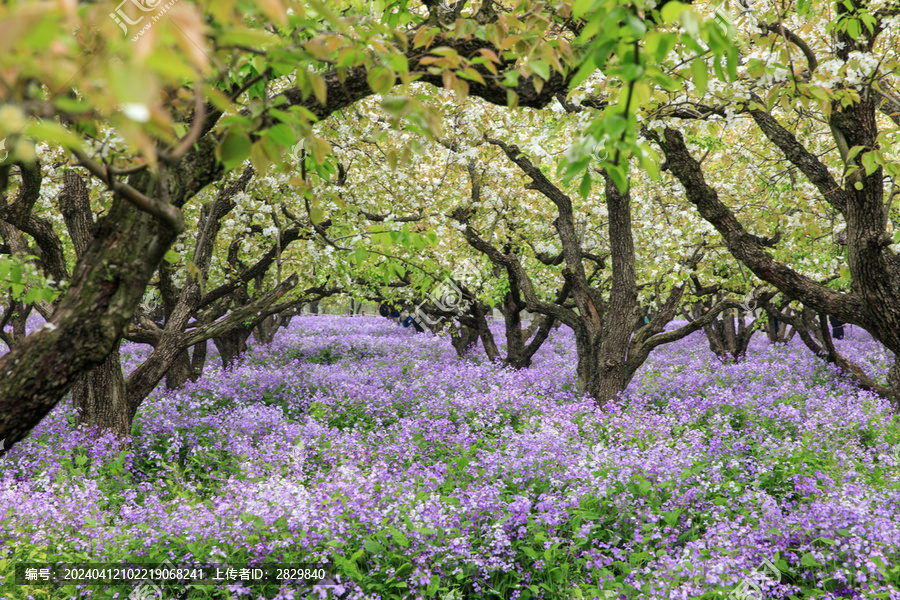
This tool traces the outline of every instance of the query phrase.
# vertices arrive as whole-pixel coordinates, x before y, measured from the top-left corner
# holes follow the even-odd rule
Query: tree
[[[893,242],[891,218],[893,193],[884,184],[895,186],[900,170],[890,149],[897,130],[887,126],[900,124],[900,102],[892,87],[896,63],[897,8],[860,2],[799,6],[779,14],[758,15],[758,33],[747,33],[746,46],[749,57],[740,80],[731,90],[691,101],[692,111],[674,109],[670,103],[658,107],[657,117],[666,117],[662,128],[645,128],[645,135],[656,142],[665,155],[667,170],[682,184],[688,200],[721,235],[731,253],[761,279],[812,310],[863,327],[896,355],[900,350],[900,265]],[[694,156],[683,133],[671,125],[671,118],[707,119],[732,113],[747,118],[793,169],[803,176],[846,227],[846,291],[839,291],[774,258],[767,250],[773,240],[751,233],[708,180],[703,166]],[[833,21],[824,28],[804,27],[802,36],[794,31],[790,21],[832,9]],[[886,380],[896,403],[900,386],[900,364],[896,360]],[[763,52],[764,46],[779,43],[779,53]],[[792,114],[802,127],[781,123]],[[824,138],[833,149],[817,151]],[[784,202],[799,202],[788,194]],[[807,134],[805,141],[796,131]]]
[[[595,262],[595,271],[604,264],[584,251],[576,229],[572,199],[550,181],[538,167],[514,145],[490,138],[487,142],[498,147],[530,180],[526,187],[536,190],[554,204],[557,215],[553,222],[562,248],[563,276],[576,306],[571,307],[540,299],[517,254],[501,251],[486,241],[472,226],[471,211],[460,209],[453,215],[464,226],[467,241],[496,264],[508,269],[513,273],[529,310],[552,317],[573,329],[578,357],[577,371],[579,392],[594,398],[601,407],[624,389],[655,347],[680,339],[712,321],[719,312],[734,305],[733,301],[721,301],[705,315],[673,331],[665,331],[680,305],[684,290],[684,282],[674,285],[659,312],[646,325],[638,326],[643,316],[639,305],[631,215],[630,191],[621,192],[609,175],[605,174],[605,203],[609,217],[609,234],[611,278],[608,300],[585,269],[585,260]],[[474,165],[469,163],[473,204],[478,205],[483,183],[477,176]],[[695,268],[701,257],[699,249],[683,264],[689,272]]]

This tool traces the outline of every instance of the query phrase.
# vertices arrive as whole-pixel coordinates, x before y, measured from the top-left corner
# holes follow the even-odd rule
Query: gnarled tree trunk
[[[109,431],[121,439],[127,438],[131,432],[131,419],[127,404],[125,383],[120,360],[119,343],[101,364],[87,372],[74,386],[72,392],[73,404],[77,412],[76,424],[92,428],[98,428],[98,432]]]
[[[748,325],[745,315],[750,314],[741,307],[731,310],[722,311],[717,318],[703,327],[710,349],[721,362],[740,361],[745,357],[750,342],[756,330],[757,318],[753,317]],[[692,317],[697,318],[711,309],[710,301],[702,301],[695,305]],[[722,301],[725,295],[720,293],[717,301]]]
[[[451,339],[451,343],[459,357],[463,357],[468,349],[479,339],[479,334],[475,329],[469,326],[461,324],[459,328],[455,329],[450,333]]]
[[[172,390],[181,388],[186,382],[190,380],[193,374],[191,359],[188,350],[184,350],[173,359],[169,368],[166,372],[165,380],[167,389]]]
[[[219,352],[223,368],[228,369],[234,364],[238,356],[247,350],[247,341],[253,331],[246,327],[239,327],[220,335],[212,338],[215,345]]]

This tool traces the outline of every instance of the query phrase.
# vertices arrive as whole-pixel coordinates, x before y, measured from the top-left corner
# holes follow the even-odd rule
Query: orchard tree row
[[[1,6],[0,169],[0,336],[10,350],[0,358],[0,439],[19,441],[71,390],[81,421],[127,435],[139,404],[161,381],[174,388],[202,373],[209,339],[228,365],[254,332],[264,341],[303,304],[334,294],[419,307],[448,328],[459,351],[478,341],[490,357],[524,368],[552,328],[563,324],[576,332],[579,388],[602,405],[625,387],[653,349],[703,328],[719,356],[740,358],[754,327],[745,297],[797,331],[812,350],[852,373],[861,385],[895,399],[900,391],[900,363],[880,382],[839,355],[828,334],[827,315],[866,328],[894,354],[900,352],[900,233],[894,201],[899,170],[894,144],[900,122],[897,57],[900,7],[887,2],[761,2],[743,5],[615,0],[502,1],[234,2],[123,3],[117,6],[63,1]],[[121,339],[149,343],[155,350],[125,379],[117,357]],[[453,309],[434,300],[434,290],[450,280],[466,301]],[[486,324],[492,306],[501,310],[506,326],[505,355]],[[454,266],[472,264],[481,276],[453,280]],[[47,324],[26,336],[25,321],[34,310]],[[688,317],[686,326],[666,328],[675,317]],[[523,329],[523,310],[536,317]]]

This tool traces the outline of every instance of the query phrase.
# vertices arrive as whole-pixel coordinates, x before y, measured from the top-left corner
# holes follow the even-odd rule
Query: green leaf
[[[363,543],[365,550],[373,554],[377,554],[383,552],[383,546],[376,541],[370,539],[366,539]]]
[[[623,79],[627,82],[633,81],[639,79],[643,74],[645,70],[643,65],[628,63],[621,68],[621,72]]]
[[[730,82],[737,79],[738,50],[736,44],[728,47],[726,65]]]
[[[618,138],[626,129],[628,122],[626,118],[620,115],[616,115],[603,119],[602,123],[608,136],[611,138]]]
[[[862,163],[865,169],[866,175],[868,176],[878,170],[879,166],[876,161],[875,152],[868,152],[862,155]]]
[[[628,179],[623,169],[616,165],[607,165],[607,172],[617,187],[620,193],[625,193],[628,188]]]
[[[572,6],[572,13],[575,18],[579,18],[587,12],[591,7],[593,3],[593,0],[576,0]]]
[[[531,68],[532,72],[536,74],[546,81],[548,81],[550,77],[550,72],[549,65],[543,61],[539,60],[535,60],[528,64]]]
[[[413,570],[413,565],[410,563],[406,563],[399,568],[398,568],[394,575],[395,578],[399,579],[406,575]]]
[[[366,260],[368,253],[365,248],[355,248],[354,255],[355,261],[357,265],[362,265],[365,260]]]
[[[251,142],[249,137],[246,132],[233,126],[228,130],[219,146],[216,149],[217,158],[222,162],[226,170],[229,171],[242,164],[249,157],[251,150]]]
[[[672,0],[664,5],[661,11],[661,15],[665,23],[674,23],[679,19],[681,15],[688,7],[684,4],[676,0]]]
[[[579,186],[579,193],[583,198],[587,198],[590,194],[592,186],[592,179],[590,173],[586,170]]]
[[[392,96],[384,99],[381,103],[381,107],[389,114],[398,118],[402,117],[409,112],[411,105],[410,101],[407,97]]]
[[[852,147],[847,156],[847,161],[848,163],[854,159],[858,154],[867,147],[858,145],[853,147]]]
[[[396,79],[396,75],[393,70],[383,67],[376,67],[367,72],[367,82],[374,93],[379,94],[387,92],[395,85]]]
[[[270,128],[268,132],[269,137],[275,142],[283,146],[292,146],[296,141],[296,137],[290,127],[283,123],[279,123]]]
[[[814,557],[811,553],[805,553],[801,559],[801,565],[808,567],[817,567],[821,565]]]
[[[696,57],[691,64],[691,69],[693,78],[693,82],[696,87],[696,93],[698,97],[702,97],[704,95],[707,88],[708,78],[708,70],[706,62],[700,57]]]
[[[439,576],[435,575],[431,577],[428,587],[426,591],[426,597],[435,597],[436,593],[440,586],[440,580]]]
[[[24,300],[26,304],[30,304],[37,301],[41,298],[42,294],[42,289],[39,287],[31,287],[27,292]]]
[[[51,121],[42,121],[40,122],[30,122],[24,131],[27,135],[39,140],[46,141],[54,145],[58,144],[68,148],[82,148],[82,139],[59,124]]]
[[[180,254],[174,250],[168,250],[164,256],[164,260],[170,263],[177,263],[180,258]]]
[[[395,542],[401,546],[401,547],[406,548],[409,546],[409,540],[404,534],[394,527],[390,527],[389,530]]]
[[[833,540],[826,538],[822,537],[818,537],[812,541],[812,543],[819,542],[825,543],[826,544],[830,546],[833,546],[837,544],[837,542]]]
[[[254,48],[262,48],[275,43],[280,39],[276,36],[260,30],[242,29],[244,30],[237,30],[227,31],[218,35],[217,40],[222,46],[231,45],[242,45]]]

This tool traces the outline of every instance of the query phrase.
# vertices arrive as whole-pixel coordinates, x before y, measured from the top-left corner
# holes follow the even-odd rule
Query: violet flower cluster
[[[42,595],[37,587],[13,592],[12,562],[34,556],[93,562],[169,560],[174,563],[314,563],[327,565],[336,585],[282,584],[271,594],[246,585],[191,590],[188,598],[806,598],[900,598],[900,432],[888,402],[858,388],[799,344],[773,345],[758,335],[743,362],[720,364],[699,332],[654,353],[622,396],[602,411],[576,394],[574,338],[565,328],[555,331],[527,370],[514,371],[489,361],[477,347],[460,359],[446,339],[397,327],[383,318],[299,317],[269,345],[253,345],[232,370],[222,371],[213,353],[205,377],[175,392],[158,389],[138,411],[129,447],[73,426],[71,403],[64,401],[0,463],[0,572],[3,596],[27,598],[127,598],[129,588],[71,586]],[[836,345],[843,354],[883,377],[889,357],[881,346],[855,327]],[[122,349],[125,369],[135,368],[147,348],[127,343]],[[503,325],[493,324],[498,341]]]

